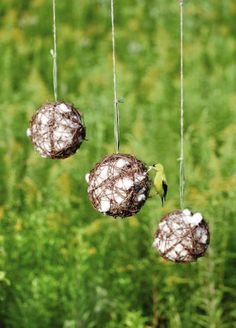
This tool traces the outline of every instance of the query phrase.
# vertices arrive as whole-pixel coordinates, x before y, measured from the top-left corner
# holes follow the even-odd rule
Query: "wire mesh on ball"
[[[200,213],[193,213],[187,209],[183,210],[184,211],[178,210],[169,213],[161,219],[159,226],[155,234],[155,240],[153,244],[158,250],[161,256],[166,259],[176,262],[191,262],[196,260],[204,255],[208,247],[210,239],[209,229],[207,224]]]
[[[37,111],[30,121],[30,126],[27,131],[27,134],[30,138],[35,148],[42,157],[47,157],[53,159],[61,159],[66,158],[75,153],[82,143],[86,135],[86,131],[83,122],[81,113],[71,105],[63,102],[56,102],[54,103],[48,103],[41,106]]]
[[[98,163],[95,166],[86,176],[86,180],[88,183],[88,192],[90,201],[96,210],[107,215],[115,217],[128,217],[137,213],[144,204],[148,196],[151,184],[147,172],[147,168],[145,164],[131,155],[123,154],[114,154],[107,156]]]

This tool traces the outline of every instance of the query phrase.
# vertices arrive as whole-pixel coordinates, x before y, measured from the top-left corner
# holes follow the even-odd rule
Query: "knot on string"
[[[54,60],[55,58],[56,60],[57,55],[55,51],[53,50],[55,49],[50,49],[50,54]]]
[[[115,99],[114,102],[116,105],[121,104],[125,103],[124,102],[124,99],[122,98],[117,98],[119,99]]]
[[[119,98],[118,101],[118,103],[122,103],[123,105],[124,101],[124,98]]]

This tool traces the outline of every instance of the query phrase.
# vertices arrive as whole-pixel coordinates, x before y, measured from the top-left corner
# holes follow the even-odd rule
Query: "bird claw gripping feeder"
[[[177,210],[169,213],[161,219],[157,230],[155,234],[155,238],[153,246],[157,248],[162,257],[168,260],[185,263],[196,261],[200,257],[204,256],[208,246],[210,238],[208,226],[200,213],[196,213],[194,214],[187,209],[182,210]]]
[[[116,153],[105,157],[99,162],[95,166],[85,177],[88,184],[88,192],[89,198],[94,208],[101,213],[115,217],[128,217],[137,213],[144,204],[148,196],[150,188],[150,181],[148,175],[148,170],[145,164],[131,155],[119,153],[119,103],[122,102],[117,99],[116,80],[115,40],[114,7],[113,0],[111,0],[111,12],[112,34],[113,73],[114,99],[114,131],[115,147]]]
[[[96,164],[94,168],[86,175],[86,179],[89,185],[88,190],[89,198],[95,209],[104,214],[116,217],[128,217],[137,213],[144,204],[148,196],[150,188],[150,182],[145,164],[131,155],[123,154],[114,154],[107,156],[100,162]]]
[[[173,211],[165,215],[161,220],[155,235],[153,246],[156,247],[162,257],[171,261],[183,263],[187,263],[195,261],[200,257],[204,256],[209,244],[210,236],[208,225],[203,218],[202,214],[198,212],[197,213],[193,213],[187,209],[184,209],[184,191],[185,187],[184,166],[184,98],[183,49],[183,6],[184,0],[179,0],[180,10],[180,141],[179,174],[180,208],[182,209]]]
[[[30,125],[27,131],[27,136],[29,136],[35,148],[41,156],[53,159],[61,159],[66,158],[75,153],[82,143],[86,135],[86,130],[83,123],[82,114],[73,106],[67,103],[57,101],[57,62],[56,33],[56,21],[55,0],[52,0],[53,8],[53,29],[54,49],[51,50],[51,54],[53,62],[53,85],[55,102],[42,105],[33,116],[30,122]]]

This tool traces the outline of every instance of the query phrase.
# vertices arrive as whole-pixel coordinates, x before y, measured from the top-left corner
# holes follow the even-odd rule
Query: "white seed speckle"
[[[126,165],[130,163],[129,162],[123,159],[119,159],[116,161],[116,165],[114,165],[118,168],[122,168]]]
[[[110,207],[110,201],[106,198],[102,198],[100,204],[99,211],[103,213],[107,213],[105,212],[109,211]]]
[[[152,247],[157,247],[159,243],[159,238],[155,238],[154,243],[153,241]]]
[[[138,174],[136,173],[134,177],[135,184],[136,183],[140,182],[145,179],[146,175],[147,174]]]
[[[133,186],[133,182],[132,179],[125,177],[121,179],[118,179],[116,183],[115,184],[116,187],[121,189],[128,190]]]
[[[62,103],[58,105],[57,106],[56,108],[61,111],[64,112],[70,112],[70,108],[65,105],[67,104]]]
[[[137,201],[140,202],[146,199],[146,196],[143,194],[139,194],[137,197]]]
[[[189,215],[187,216],[191,215],[191,211],[187,209],[184,209],[183,212],[184,215]]]
[[[205,244],[207,242],[208,238],[207,234],[203,234],[200,240],[201,243]]]
[[[108,173],[109,167],[106,165],[105,165],[100,168],[100,172],[99,176],[101,179],[101,181],[103,181],[107,179],[108,177]]]
[[[85,176],[85,179],[88,184],[89,182],[90,172],[89,174],[88,172]]]
[[[195,213],[194,215],[188,216],[186,215],[185,219],[186,223],[193,225],[194,225],[194,226],[199,224],[202,220],[202,215],[199,213]]]
[[[26,134],[29,138],[31,135],[31,129],[29,127],[26,132]]]

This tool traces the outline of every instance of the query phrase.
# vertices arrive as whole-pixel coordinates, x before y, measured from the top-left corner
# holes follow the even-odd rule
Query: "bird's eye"
[[[154,167],[155,167],[155,164],[151,165]]]

